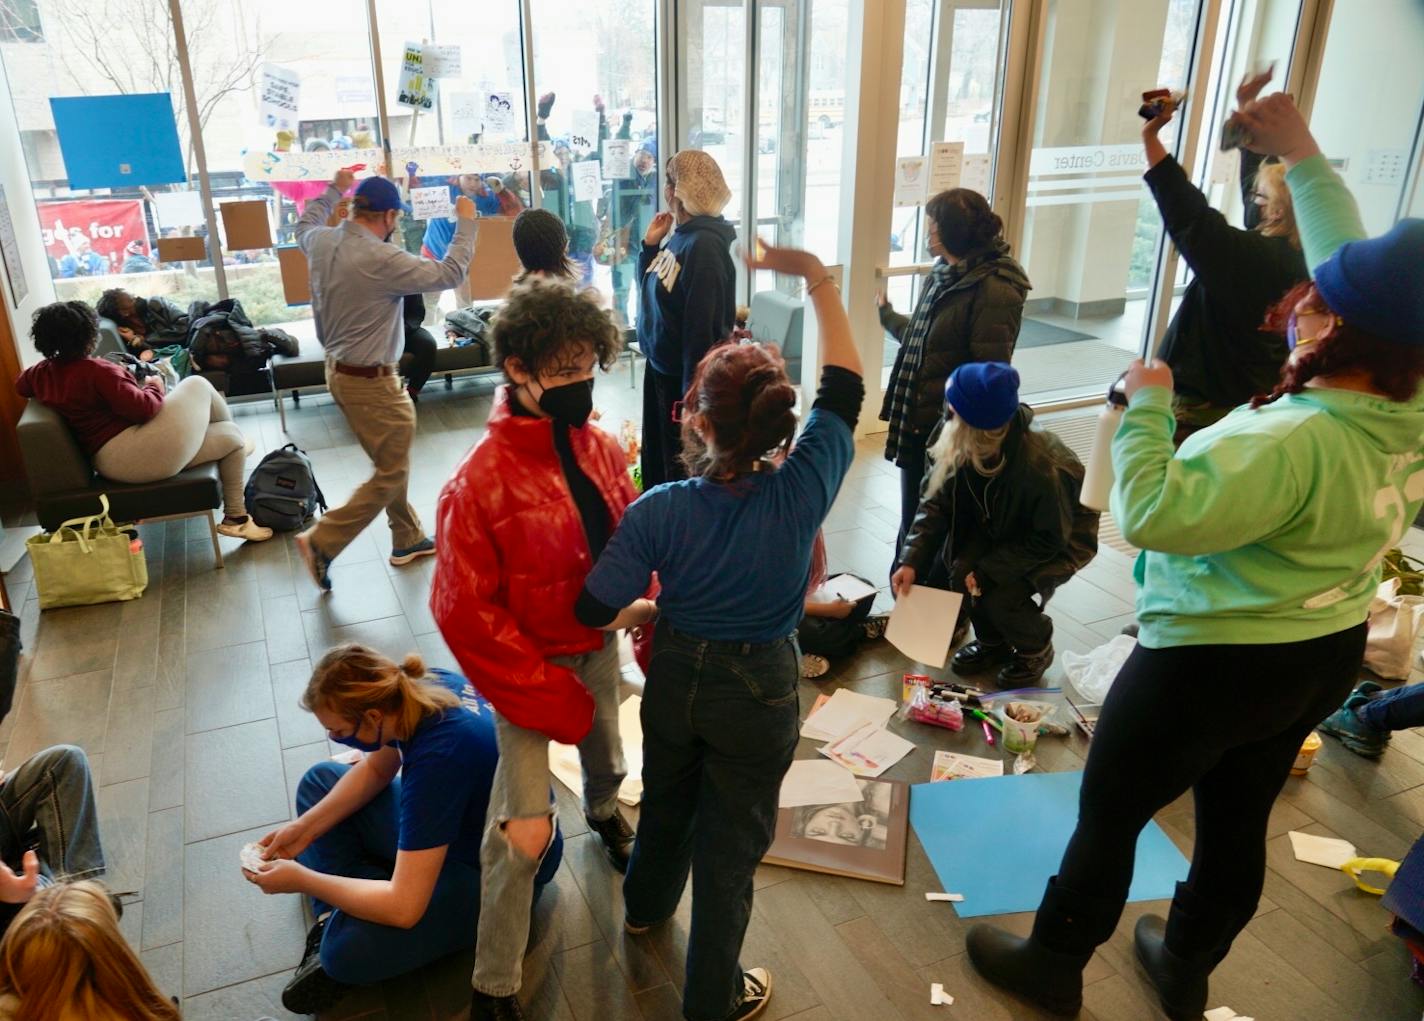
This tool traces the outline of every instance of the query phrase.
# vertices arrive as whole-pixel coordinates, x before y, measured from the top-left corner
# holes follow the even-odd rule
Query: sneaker
[[[610,862],[619,873],[625,873],[636,834],[615,806],[613,814],[606,820],[597,821],[585,815],[586,822],[589,827],[600,839]]]
[[[1371,697],[1383,691],[1383,686],[1373,681],[1363,681],[1354,690],[1351,694],[1362,696]]]
[[[868,617],[862,622],[861,627],[866,640],[878,640],[884,636],[888,623],[888,614],[876,614]]]
[[[516,996],[491,996],[474,989],[472,995],[470,1021],[525,1021],[525,1015]]]
[[[435,555],[436,549],[434,541],[427,537],[409,547],[403,548],[393,548],[388,562],[394,566],[401,566],[421,557]]]
[[[272,538],[273,530],[269,528],[257,525],[249,514],[240,522],[221,521],[217,526],[218,533],[225,536],[237,538],[252,542],[260,542]]]
[[[977,639],[961,647],[952,657],[951,668],[957,674],[975,674],[987,672],[1009,662],[1013,656],[1012,648],[1007,644],[990,644]]]
[[[761,1015],[765,1010],[770,1000],[772,985],[770,972],[763,968],[755,968],[744,972],[744,994],[741,1002],[726,1021],[748,1021]]]
[[[317,548],[311,538],[314,529],[296,535],[295,543],[313,581],[325,592],[329,592],[332,586],[329,576],[329,567],[332,559]]]
[[[323,918],[317,921],[308,932],[303,958],[282,994],[282,1003],[286,1009],[297,1014],[310,1015],[330,1009],[351,990],[351,986],[332,979],[322,968],[320,958],[320,947],[327,919]]]
[[[1317,729],[1338,739],[1345,747],[1362,756],[1370,758],[1379,757],[1388,746],[1391,736],[1389,732],[1377,729],[1363,720],[1356,711],[1372,699],[1368,694],[1352,694],[1344,705],[1320,723]]]
[[[815,654],[803,654],[801,660],[801,674],[803,678],[812,679],[822,677],[829,671],[830,665],[826,658]]]
[[[1038,684],[1053,661],[1055,653],[1051,643],[1038,652],[1031,653],[1016,652],[1007,664],[997,675],[1000,686],[1004,688],[1024,687]]]

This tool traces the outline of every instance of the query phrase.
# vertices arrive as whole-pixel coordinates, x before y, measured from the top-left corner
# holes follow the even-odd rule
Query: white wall
[[[40,359],[28,339],[29,324],[34,310],[55,300],[55,294],[44,250],[27,167],[21,147],[18,143],[19,131],[7,78],[0,72],[0,178],[13,222],[23,270],[30,291],[17,309],[13,302],[9,283],[0,284],[6,310],[9,314],[21,364],[28,366]],[[8,385],[9,381],[0,381],[0,385]]]

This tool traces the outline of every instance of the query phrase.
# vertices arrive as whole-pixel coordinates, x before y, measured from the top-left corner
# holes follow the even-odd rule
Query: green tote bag
[[[25,542],[31,559],[41,609],[136,599],[142,595],[149,581],[143,547],[131,532],[126,532],[110,518],[107,496],[100,494],[100,514],[67,520],[53,533],[33,536]]]

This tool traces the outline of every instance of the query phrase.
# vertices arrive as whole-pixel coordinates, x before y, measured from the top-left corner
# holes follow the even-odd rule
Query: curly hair
[[[1003,235],[1003,221],[992,209],[983,195],[969,189],[955,188],[940,193],[932,197],[925,206],[926,215],[934,221],[938,232],[941,246],[949,253],[957,258],[963,257],[988,245]]]
[[[555,364],[571,349],[585,343],[591,345],[599,365],[606,370],[612,367],[623,347],[622,335],[606,311],[599,307],[592,298],[578,291],[569,283],[555,279],[531,278],[516,284],[494,318],[492,325],[495,364],[508,376],[507,362],[514,358],[531,375],[538,376]]]
[[[684,403],[686,409],[682,429],[683,448],[682,460],[690,473],[715,478],[748,470],[760,459],[770,457],[774,462],[785,456],[795,434],[798,419],[793,409],[797,400],[778,348],[757,343],[724,343],[710,350],[698,366]],[[711,438],[710,445],[693,422],[694,416]]]
[[[122,288],[111,288],[104,291],[96,302],[94,308],[99,316],[119,323],[123,318],[120,312],[119,300],[123,297],[128,297],[132,300],[136,300]]]
[[[98,317],[94,310],[84,302],[76,300],[49,304],[36,310],[33,316],[30,334],[37,351],[47,358],[58,360],[72,360],[86,357],[92,353],[98,342]]]
[[[1346,373],[1364,373],[1373,390],[1396,402],[1411,401],[1424,381],[1424,346],[1392,342],[1342,321],[1329,335],[1297,348],[1282,368],[1280,381],[1270,393],[1253,397],[1251,407],[1258,408],[1287,394],[1298,394],[1316,377]],[[1263,329],[1284,336],[1296,306],[1309,295],[1316,294],[1322,306],[1328,307],[1311,282],[1304,282],[1295,287],[1267,312]]]

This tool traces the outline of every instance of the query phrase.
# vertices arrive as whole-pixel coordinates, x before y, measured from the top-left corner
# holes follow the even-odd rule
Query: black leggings
[[[410,389],[416,393],[420,392],[432,374],[437,352],[437,343],[432,334],[423,328],[412,328],[406,326],[403,356],[401,367]]]
[[[1130,656],[1110,689],[1092,742],[1081,789],[1080,816],[1058,872],[1059,886],[1122,906],[1130,887],[1138,835],[1154,814],[1191,788],[1195,796],[1196,842],[1187,885],[1198,899],[1231,910],[1233,937],[1253,914],[1263,888],[1267,818],[1302,744],[1314,726],[1343,702],[1358,675],[1365,643],[1365,624],[1316,639],[1285,644],[1180,646],[1156,650],[1138,647]]]

